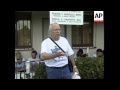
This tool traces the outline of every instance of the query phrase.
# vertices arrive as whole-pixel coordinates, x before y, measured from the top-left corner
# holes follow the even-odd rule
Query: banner
[[[59,24],[66,25],[83,25],[83,11],[50,11],[50,24],[55,23],[55,22]]]

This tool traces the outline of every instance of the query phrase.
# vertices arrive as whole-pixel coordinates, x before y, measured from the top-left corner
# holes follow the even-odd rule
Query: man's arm
[[[66,54],[60,51],[56,51],[58,52],[52,54],[50,53],[42,53],[41,56],[42,61],[43,60],[47,60],[55,58],[60,56],[64,56]]]
[[[41,60],[50,60],[48,59],[56,58],[58,56],[54,53],[55,54],[43,53],[41,55]]]
[[[18,72],[27,70],[23,67],[24,68],[22,68],[16,71],[18,71]]]
[[[74,54],[68,57],[72,64],[73,68],[73,72],[77,72],[79,75],[79,72],[75,63],[74,56]]]
[[[74,54],[70,56],[68,56],[68,57],[71,62],[73,67],[76,66],[74,58]]]
[[[54,53],[55,54],[48,53],[47,46],[47,45],[46,41],[43,41],[41,45],[41,50],[40,59],[43,60],[48,60],[56,57],[58,56]]]
[[[23,71],[23,72],[27,70],[23,67],[24,68],[17,69],[16,67],[15,71],[18,72]]]
[[[25,62],[20,64],[24,65],[19,68],[15,67],[16,72],[24,71],[22,72],[26,71],[26,67]]]
[[[74,53],[68,41],[67,40],[66,38],[66,43],[68,47],[68,57],[72,64],[73,68],[73,72],[77,72],[79,75],[79,72],[75,63],[74,57]]]

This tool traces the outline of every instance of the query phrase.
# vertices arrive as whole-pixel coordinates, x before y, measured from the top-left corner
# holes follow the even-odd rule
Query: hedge
[[[76,65],[79,71],[80,75],[82,79],[104,79],[104,58],[79,58],[78,60],[77,58]]]
[[[104,79],[104,58],[92,58],[86,57],[88,58],[77,58],[77,60],[75,62],[77,67],[79,71],[79,73],[81,77],[81,79]],[[47,79],[45,70],[45,66],[43,62],[36,70],[35,73],[35,77],[34,75],[33,79]]]

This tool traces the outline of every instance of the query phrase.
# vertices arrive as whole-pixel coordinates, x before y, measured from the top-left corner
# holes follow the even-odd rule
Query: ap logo
[[[94,22],[103,22],[104,20],[103,21],[104,14],[103,16],[103,11],[94,11]]]

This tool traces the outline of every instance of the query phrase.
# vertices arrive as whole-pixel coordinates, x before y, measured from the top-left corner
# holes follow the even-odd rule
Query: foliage
[[[27,79],[30,79],[30,73],[26,74],[25,74]]]
[[[88,58],[78,58],[76,62],[76,65],[79,71],[80,75],[82,79],[104,79],[104,58],[90,58],[86,57]]]
[[[104,79],[104,58],[91,58],[88,57],[84,58],[77,58],[76,63],[76,65],[79,71],[81,78],[82,79]],[[41,65],[36,69],[34,79],[46,79],[47,78],[46,75],[44,62],[43,64],[39,64]]]
[[[32,77],[35,79],[46,79],[47,78],[46,75],[45,65],[46,64],[42,63],[37,67],[36,66],[35,74],[36,75]]]

